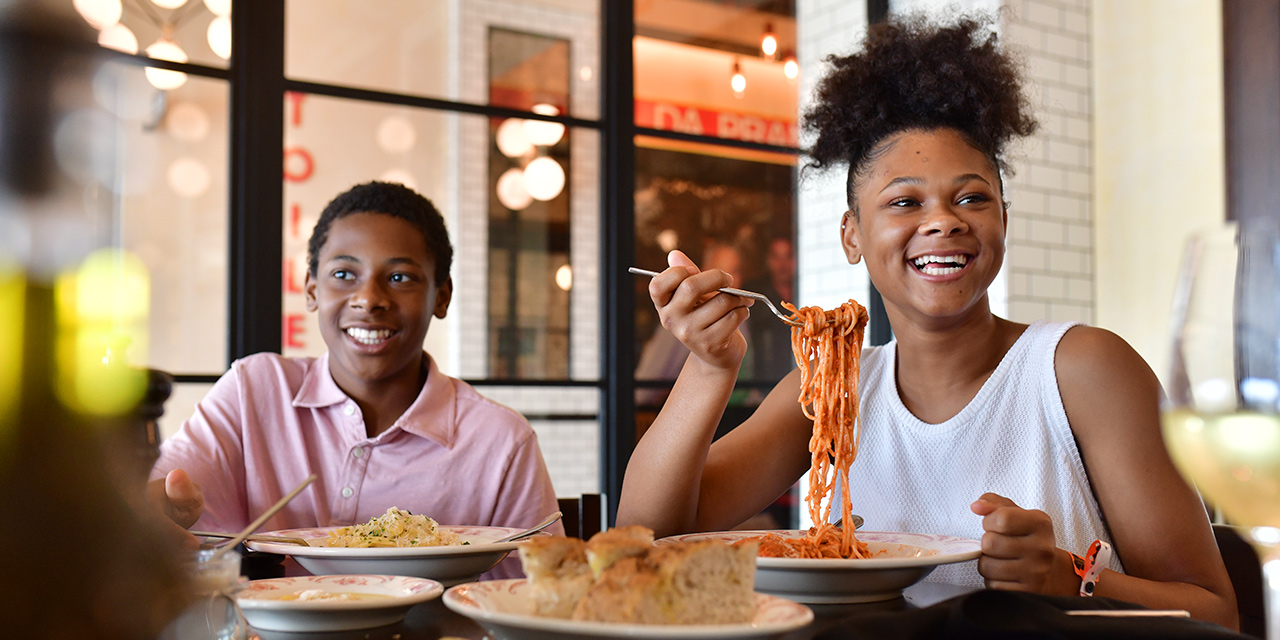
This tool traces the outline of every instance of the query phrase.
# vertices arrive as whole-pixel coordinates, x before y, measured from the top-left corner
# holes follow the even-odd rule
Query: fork
[[[765,295],[755,292],[729,287],[724,287],[717,290],[727,294],[758,300],[766,304],[771,312],[786,324],[798,327],[803,325],[802,323],[794,320],[776,307],[772,301]],[[652,277],[659,275],[659,273],[635,267],[629,267],[629,272],[634,274]]]

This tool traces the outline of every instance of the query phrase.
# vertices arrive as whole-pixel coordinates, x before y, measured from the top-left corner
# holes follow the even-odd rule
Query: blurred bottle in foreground
[[[146,272],[124,253],[96,251],[108,245],[109,212],[104,213],[100,188],[77,182],[67,166],[96,168],[113,161],[110,136],[97,136],[83,123],[95,121],[89,85],[99,54],[91,31],[72,15],[37,0],[0,0],[0,547],[6,551],[0,570],[0,634],[17,638],[151,638],[184,606],[187,593],[175,543],[163,536],[142,508],[147,446],[138,444],[139,406],[148,390],[147,372],[127,365],[128,328],[146,322]]]

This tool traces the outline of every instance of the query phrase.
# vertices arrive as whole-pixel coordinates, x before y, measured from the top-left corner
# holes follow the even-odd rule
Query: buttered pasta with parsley
[[[412,514],[407,511],[392,507],[384,514],[373,518],[367,523],[338,528],[329,532],[328,547],[409,547],[442,546],[464,544],[456,534],[442,530],[436,521],[426,516]]]

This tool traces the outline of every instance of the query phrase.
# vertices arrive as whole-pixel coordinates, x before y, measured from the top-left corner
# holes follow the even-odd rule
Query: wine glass
[[[1171,368],[1162,420],[1165,442],[1176,465],[1232,524],[1239,525],[1258,553],[1262,562],[1268,640],[1280,640],[1280,220],[1238,222],[1193,235],[1186,246],[1173,309]]]

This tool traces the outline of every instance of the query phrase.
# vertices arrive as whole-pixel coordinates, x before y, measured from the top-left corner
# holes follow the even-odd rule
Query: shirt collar
[[[390,433],[398,427],[413,434],[430,439],[448,448],[452,447],[456,434],[457,398],[452,378],[441,373],[429,353],[424,353],[428,368],[427,379],[419,395],[406,411],[386,433]],[[305,374],[301,385],[292,402],[294,407],[321,408],[343,403],[351,399],[333,380],[329,367],[329,354],[325,353],[314,361]]]

